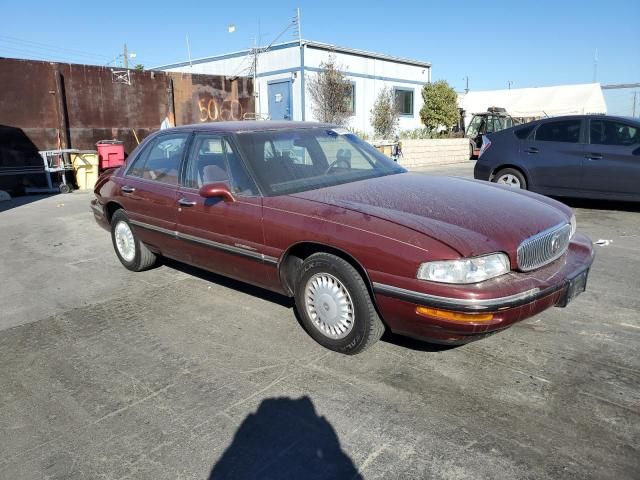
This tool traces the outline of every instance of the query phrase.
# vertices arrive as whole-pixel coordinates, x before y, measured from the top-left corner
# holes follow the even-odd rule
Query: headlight
[[[572,214],[570,221],[571,229],[570,238],[573,238],[574,234],[576,233],[577,225],[575,214]]]
[[[510,262],[508,256],[503,253],[496,253],[479,257],[445,261],[436,261],[424,263],[419,267],[417,274],[418,279],[426,280],[435,282],[457,284],[467,284],[481,282],[504,274],[510,272]]]

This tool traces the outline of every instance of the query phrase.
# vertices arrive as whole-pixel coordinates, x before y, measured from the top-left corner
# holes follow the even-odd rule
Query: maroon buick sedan
[[[99,177],[91,207],[98,223],[110,232],[116,254],[125,267],[135,272],[150,268],[161,255],[296,298],[295,304],[307,332],[324,347],[347,354],[357,354],[378,340],[385,330],[434,342],[460,344],[486,336],[555,306],[562,307],[584,290],[594,255],[590,239],[576,232],[575,218],[570,209],[557,201],[532,193],[479,181],[409,173],[356,136],[332,125],[292,122],[231,122],[178,127],[152,134],[132,153],[124,167]]]

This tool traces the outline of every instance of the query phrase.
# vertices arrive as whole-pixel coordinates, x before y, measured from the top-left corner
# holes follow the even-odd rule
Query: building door
[[[270,118],[273,120],[292,120],[291,107],[291,80],[283,80],[268,83],[268,105]]]

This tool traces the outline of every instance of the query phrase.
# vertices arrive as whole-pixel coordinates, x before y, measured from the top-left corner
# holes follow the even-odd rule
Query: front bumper
[[[96,198],[93,198],[90,203],[91,210],[97,223],[105,230],[110,230],[110,227],[108,219],[103,207]]]
[[[373,286],[378,307],[385,321],[393,332],[438,343],[461,344],[473,341],[506,328],[515,323],[531,317],[553,306],[566,306],[567,291],[572,279],[576,278],[591,267],[595,255],[589,238],[577,234],[564,256],[539,270],[528,272],[513,272],[493,282],[487,282],[486,290],[481,284],[471,287],[466,296],[463,289],[457,288],[455,297],[396,286],[374,281]],[[489,321],[453,321],[420,315],[415,311],[419,307],[428,307],[467,315],[491,313],[493,318]],[[510,292],[504,287],[512,287]]]

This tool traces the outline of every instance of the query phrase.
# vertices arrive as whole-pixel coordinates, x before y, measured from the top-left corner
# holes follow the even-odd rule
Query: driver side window
[[[233,193],[244,195],[258,195],[258,190],[245,168],[241,159],[227,139],[218,135],[197,135],[194,140],[189,159],[187,164],[184,181],[184,186],[190,188],[199,188],[208,183],[224,183],[228,185]]]

